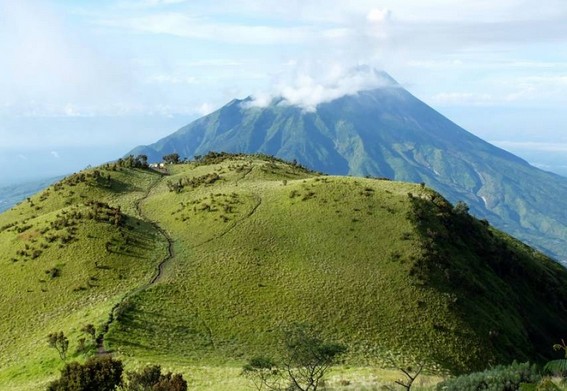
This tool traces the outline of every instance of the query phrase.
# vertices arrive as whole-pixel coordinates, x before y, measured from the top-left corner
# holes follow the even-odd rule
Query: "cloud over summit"
[[[264,107],[270,104],[276,98],[282,99],[281,104],[298,106],[307,111],[315,111],[319,104],[329,102],[347,95],[353,95],[361,91],[379,88],[394,87],[399,85],[388,75],[368,66],[360,66],[346,69],[341,66],[332,66],[324,72],[313,68],[310,72],[304,70],[298,71],[288,76],[287,80],[278,82],[272,91],[255,94],[250,102],[244,103],[248,107]]]

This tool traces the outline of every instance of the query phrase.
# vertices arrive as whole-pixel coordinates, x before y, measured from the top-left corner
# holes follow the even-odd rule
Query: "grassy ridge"
[[[567,327],[567,320],[561,315],[567,301],[567,273],[547,258],[482,223],[423,186],[368,178],[321,176],[294,165],[260,156],[221,156],[204,162],[169,166],[169,175],[134,169],[99,169],[66,179],[0,216],[0,254],[6,282],[0,289],[0,348],[0,384],[8,384],[15,389],[36,389],[36,382],[53,375],[61,363],[44,339],[48,332],[63,330],[70,335],[72,350],[84,324],[93,323],[100,329],[114,305],[120,303],[103,342],[132,368],[147,362],[161,363],[172,370],[184,372],[197,389],[245,388],[242,380],[229,380],[246,359],[255,354],[277,354],[281,327],[295,321],[315,324],[326,337],[349,345],[348,365],[360,366],[428,362],[428,368],[442,372],[463,372],[514,359],[541,359]],[[148,284],[163,259],[162,274],[155,284]],[[168,259],[165,233],[172,241],[173,257]]]

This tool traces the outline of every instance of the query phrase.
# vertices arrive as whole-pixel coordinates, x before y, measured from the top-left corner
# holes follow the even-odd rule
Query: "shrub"
[[[158,383],[161,375],[161,367],[158,365],[151,366],[147,366],[138,372],[133,371],[127,373],[128,383],[125,388],[129,391],[142,391],[151,390],[153,385]]]
[[[165,163],[173,164],[177,164],[180,163],[180,158],[179,154],[175,153],[171,153],[171,154],[164,155],[162,158]]]
[[[66,365],[61,372],[61,376],[59,380],[54,381],[48,385],[47,391],[85,391],[89,390],[106,391],[112,391],[122,384],[122,377],[123,367],[121,361],[115,360],[108,356],[104,357],[90,358],[83,364],[75,362]]]
[[[125,388],[126,391],[187,391],[187,383],[183,378],[181,374],[174,374],[170,373],[164,374],[161,373],[161,368],[158,364],[152,366],[148,366],[137,372],[128,372],[127,376],[128,382]]]
[[[181,374],[174,374],[168,373],[161,376],[159,382],[153,386],[152,391],[187,391],[187,382],[183,378]]]

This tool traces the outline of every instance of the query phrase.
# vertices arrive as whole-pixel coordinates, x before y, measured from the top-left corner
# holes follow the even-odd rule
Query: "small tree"
[[[162,158],[165,163],[173,164],[177,164],[180,162],[180,158],[179,154],[175,153],[171,153],[173,154],[168,154],[163,156],[163,158]]]
[[[256,357],[252,359],[243,368],[242,375],[248,377],[253,383],[257,390],[286,390],[317,391],[322,379],[330,367],[336,363],[341,355],[348,350],[344,345],[324,341],[320,335],[310,326],[299,324],[294,324],[285,330],[283,336],[283,362],[281,370],[272,359],[264,357]]]
[[[415,370],[411,367],[404,368],[400,366],[399,370],[406,376],[406,379],[400,379],[395,381],[395,383],[402,387],[407,391],[410,391],[412,386],[414,382],[423,370],[424,366],[423,364],[419,364]],[[392,386],[387,388],[390,390],[393,390]]]
[[[322,378],[328,370],[347,350],[345,346],[340,344],[325,342],[318,333],[308,326],[295,324],[284,332],[284,344],[286,351],[284,362],[284,367],[289,377],[292,386],[296,389],[303,391],[316,391]]]
[[[59,332],[51,333],[48,336],[48,340],[49,346],[57,350],[61,359],[65,361],[69,345],[68,338],[64,335],[63,330]]]
[[[562,339],[560,344],[553,345],[553,349],[558,351],[563,350],[565,355],[564,359],[558,359],[550,361],[545,365],[544,370],[547,372],[558,374],[564,377],[567,373],[567,345],[564,339]]]
[[[453,209],[454,213],[458,215],[467,215],[469,212],[469,206],[463,201],[458,201],[455,205]]]
[[[261,356],[257,356],[249,360],[247,364],[243,368],[241,375],[249,379],[258,391],[269,390],[278,390],[282,381],[281,372],[273,359]]]
[[[135,158],[136,160],[136,167],[141,168],[147,168],[148,166],[148,156],[144,154],[140,154]]]

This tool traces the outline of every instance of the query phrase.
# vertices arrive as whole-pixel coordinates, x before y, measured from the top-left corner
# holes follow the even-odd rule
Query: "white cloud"
[[[158,6],[165,5],[178,4],[185,3],[189,0],[144,0],[141,2],[143,5],[152,6]]]
[[[72,104],[68,103],[62,109],[62,114],[65,116],[72,117],[91,116],[93,115],[91,111],[89,109],[88,113],[85,108],[79,108]]]
[[[391,10],[387,9],[372,9],[367,15],[367,20],[374,23],[382,23],[386,21],[390,20],[392,14]]]
[[[442,92],[432,96],[430,100],[432,104],[433,103],[444,105],[487,105],[495,103],[496,99],[493,95],[486,93],[462,92]]]
[[[54,158],[59,159],[60,157],[59,153],[56,151],[51,151],[50,153]]]
[[[178,76],[163,74],[159,74],[149,77],[147,81],[157,83],[174,84],[195,84],[198,82],[197,78],[190,76]]]
[[[447,60],[433,60],[430,59],[426,60],[409,60],[406,64],[411,67],[421,68],[436,69],[440,69],[454,67],[461,67],[465,65],[463,61],[459,59]]]
[[[214,67],[237,67],[244,66],[245,62],[241,60],[227,59],[198,59],[200,60],[195,60],[183,62],[180,63],[185,67],[207,67],[205,68]]]
[[[556,62],[548,61],[550,62],[542,61],[519,61],[508,61],[500,63],[499,65],[507,67],[530,68],[567,68],[567,62]]]
[[[0,62],[0,101],[5,101],[12,113],[23,114],[37,112],[44,112],[51,108],[64,115],[75,115],[77,106],[94,106],[114,100],[121,99],[131,91],[130,78],[123,68],[102,56],[100,52],[93,48],[91,37],[78,32],[48,2],[36,1],[12,1],[0,0],[0,52],[7,53]]]
[[[532,76],[521,76],[517,77],[505,76],[500,78],[496,77],[492,80],[488,80],[492,85],[491,92],[477,92],[478,86],[473,84],[469,85],[472,91],[442,92],[433,95],[427,100],[433,104],[446,105],[459,105],[464,106],[468,105],[481,106],[496,105],[509,106],[513,104],[546,105],[567,103],[567,94],[565,94],[565,88],[567,85],[567,76],[563,75],[549,75],[539,76],[536,75]]]
[[[187,3],[191,0],[118,0],[115,5],[116,9],[136,10],[140,10],[158,8],[172,6],[180,5],[184,3]]]
[[[362,66],[346,69],[339,65],[329,67],[325,72],[311,69],[312,72],[300,72],[295,74],[293,78],[286,81],[280,81],[273,91],[256,94],[251,102],[245,105],[263,107],[270,103],[273,98],[283,98],[285,103],[283,103],[300,107],[307,111],[314,111],[319,104],[331,101],[347,95],[353,95],[364,90],[397,86],[387,75],[367,66]]]
[[[518,81],[521,83],[532,86],[534,85],[545,86],[567,86],[567,75],[548,75],[544,76],[530,76],[522,78]]]
[[[324,30],[318,35],[316,30],[307,26],[295,26],[277,27],[266,25],[256,25],[232,23],[221,23],[188,15],[180,12],[168,12],[121,19],[117,18],[103,20],[99,22],[105,25],[121,28],[125,27],[136,31],[157,34],[164,34],[187,38],[217,41],[234,44],[268,45],[275,44],[298,44],[319,37],[323,37],[330,31],[332,37],[332,29]]]
[[[202,103],[198,108],[197,106],[196,112],[202,116],[203,116],[207,115],[211,113],[215,110],[215,106],[209,103],[205,102],[206,103]]]

